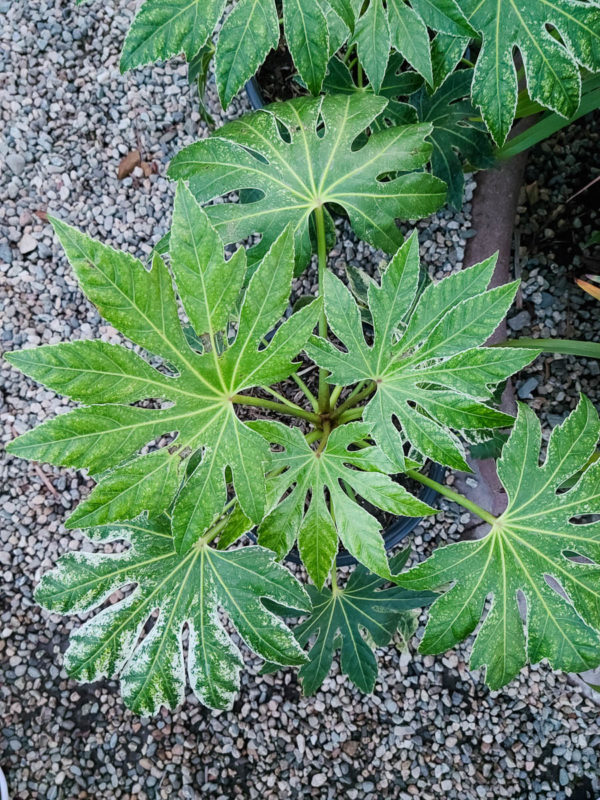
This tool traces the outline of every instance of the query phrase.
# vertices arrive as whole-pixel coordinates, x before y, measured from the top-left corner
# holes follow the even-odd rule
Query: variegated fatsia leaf
[[[131,547],[122,553],[69,553],[61,557],[56,568],[44,576],[36,590],[36,600],[47,609],[64,614],[98,611],[74,633],[64,659],[67,672],[79,681],[95,681],[102,677],[120,676],[122,694],[127,705],[138,714],[154,715],[164,706],[173,709],[183,701],[186,687],[186,669],[183,652],[183,633],[187,627],[187,677],[192,690],[202,703],[216,709],[229,708],[239,687],[239,672],[243,664],[240,652],[224,629],[218,613],[222,609],[250,649],[269,661],[289,665],[302,664],[307,659],[289,629],[261,602],[266,598],[305,612],[311,607],[306,593],[290,572],[275,562],[273,553],[260,547],[248,547],[226,552],[217,551],[201,540],[184,553],[177,552],[168,517],[164,515],[149,522],[143,519],[94,529],[88,533],[95,542],[127,541]],[[104,605],[115,592],[135,587],[114,604]]]
[[[388,64],[391,47],[395,48],[429,83],[433,82],[432,66],[428,28],[454,36],[474,36],[475,32],[465,17],[459,3],[454,0],[411,0],[410,5],[403,0],[371,0],[368,4],[361,6],[362,12],[356,20],[352,42],[356,44],[359,60],[367,75],[374,93],[380,92]]]
[[[521,404],[515,427],[498,463],[498,474],[508,494],[508,507],[482,540],[457,543],[438,549],[429,559],[399,578],[403,586],[417,590],[450,588],[433,604],[421,648],[424,653],[440,653],[469,636],[485,616],[472,648],[471,667],[486,667],[486,683],[496,690],[514,678],[527,662],[536,663],[546,658],[554,669],[577,673],[600,665],[600,523],[592,517],[600,512],[600,462],[589,462],[597,447],[600,425],[596,410],[587,398],[582,397],[578,406],[551,435],[545,459],[540,465],[541,427],[532,410]],[[527,617],[523,623],[518,596],[524,596]],[[485,612],[487,598],[492,602]]]
[[[313,336],[306,348],[308,355],[320,366],[330,371],[329,382],[346,386],[361,381],[372,382],[373,395],[364,409],[363,419],[371,426],[372,436],[399,471],[404,469],[403,445],[408,442],[423,455],[448,466],[469,471],[457,432],[504,427],[512,424],[514,419],[488,405],[494,386],[531,361],[538,353],[516,348],[486,348],[482,346],[506,314],[516,291],[518,282],[486,291],[494,269],[495,257],[430,285],[418,296],[419,268],[418,238],[415,232],[396,254],[382,275],[380,284],[372,283],[368,290],[369,309],[373,323],[372,341],[367,341],[359,308],[348,289],[331,273],[325,274],[325,306],[329,327],[345,348],[344,352],[329,341]]]
[[[326,588],[307,587],[312,606],[310,614],[293,630],[301,646],[309,644],[308,661],[298,671],[305,695],[312,694],[318,690],[330,671],[334,655],[339,649],[341,670],[362,692],[373,692],[378,670],[374,647],[381,647],[389,643],[397,630],[407,627],[407,620],[413,609],[429,605],[438,595],[429,591],[411,591],[398,586],[385,588],[385,579],[371,573],[361,564],[353,570],[344,587]],[[395,573],[400,572],[407,560],[409,553],[408,549],[397,554],[390,562],[390,568]],[[269,663],[262,671],[274,671],[278,666]],[[286,616],[296,615],[288,610]]]
[[[54,226],[84,291],[105,318],[133,342],[163,360],[161,369],[156,369],[135,352],[99,341],[82,341],[8,353],[7,360],[48,387],[87,405],[44,423],[13,441],[7,449],[22,457],[89,470],[100,478],[97,487],[68,520],[67,527],[88,527],[131,518],[147,510],[154,516],[171,505],[191,457],[200,451],[204,454],[179,494],[173,511],[176,547],[185,552],[222,508],[226,498],[226,471],[230,468],[236,495],[245,514],[256,523],[262,521],[265,505],[264,462],[270,458],[269,447],[263,438],[238,419],[235,408],[239,393],[248,387],[279,382],[298,368],[293,361],[317,321],[319,301],[306,307],[281,324],[267,347],[263,339],[280,320],[287,306],[294,262],[293,233],[287,228],[272,245],[245,290],[240,310],[239,297],[247,270],[242,248],[226,262],[221,241],[185,185],[177,191],[171,238],[171,264],[181,300],[195,331],[207,345],[201,354],[191,348],[181,326],[171,275],[157,256],[150,271],[128,254],[115,251],[55,219]],[[139,450],[157,438],[175,432],[178,436],[169,446],[139,457]],[[234,341],[225,333],[240,311]],[[158,401],[158,407],[131,405],[147,398]]]
[[[396,515],[421,516],[435,513],[435,509],[417,499],[388,475],[395,470],[393,465],[380,449],[368,443],[369,426],[363,423],[348,423],[333,430],[322,450],[310,447],[299,429],[276,422],[258,421],[249,425],[277,448],[272,455],[271,467],[275,475],[268,480],[268,493],[274,502],[272,509],[258,527],[258,543],[274,550],[282,559],[297,540],[302,562],[319,590],[327,578],[338,550],[338,540],[361,563],[380,576],[390,579],[391,575],[378,520],[359,503],[358,496],[375,507]]]
[[[515,62],[515,51],[520,52],[529,95],[533,100],[567,118],[574,115],[579,105],[581,89],[580,65],[595,73],[600,69],[600,5],[594,0],[488,0],[462,0],[461,8],[469,23],[482,36],[482,46],[477,59],[472,90],[473,103],[480,107],[484,120],[499,146],[504,143],[514,120],[518,94],[518,77]],[[442,34],[434,45],[437,60],[444,65],[436,81],[440,82],[443,73],[453,69],[469,42],[468,38],[455,38]]]
[[[380,88],[380,77],[385,71],[391,45],[397,48],[415,68],[431,81],[431,62],[427,27],[456,36],[475,34],[455,0],[414,0],[409,7],[403,0],[372,0],[364,6],[349,0],[284,0],[281,5],[283,29],[286,43],[302,81],[313,94],[320,94],[329,59],[349,39],[358,46],[359,56],[376,91]],[[133,22],[125,41],[121,59],[121,70],[126,70],[183,53],[189,63],[207,42],[222,20],[216,46],[216,80],[221,101],[225,107],[255,73],[271,50],[277,48],[280,34],[278,8],[274,0],[236,0],[228,9],[224,0],[145,0]]]
[[[475,169],[485,169],[493,166],[492,140],[479,114],[469,99],[473,75],[473,69],[460,69],[449,76],[437,90],[432,93],[423,86],[423,79],[413,72],[402,70],[402,58],[391,56],[379,93],[390,99],[388,104],[374,124],[375,129],[420,122],[431,123],[432,129],[427,139],[434,145],[430,161],[432,174],[444,181],[448,185],[447,202],[456,209],[462,207],[464,182],[463,170],[466,164]],[[338,58],[332,58],[328,66],[328,73],[324,85],[326,90],[345,94],[362,93],[370,90],[357,87],[350,69]]]
[[[260,242],[248,250],[250,262],[262,257],[285,226],[290,224],[295,236],[297,268],[302,271],[308,263],[313,250],[309,223],[313,211],[320,206],[340,206],[344,208],[357,235],[387,252],[394,252],[404,239],[396,224],[397,219],[414,219],[426,216],[439,208],[445,198],[445,183],[421,170],[431,155],[431,145],[424,140],[431,131],[429,124],[399,126],[374,133],[358,148],[357,139],[386,108],[387,100],[371,95],[338,95],[315,99],[302,98],[275,104],[226,125],[210,137],[194,143],[175,156],[169,168],[169,176],[189,181],[190,189],[199,201],[205,203],[233,192],[251,192],[251,201],[220,203],[206,206],[206,212],[225,243],[239,242],[254,234],[261,234]],[[326,208],[327,228],[334,227]]]

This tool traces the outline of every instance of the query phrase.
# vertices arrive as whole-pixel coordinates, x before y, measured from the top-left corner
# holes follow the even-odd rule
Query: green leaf
[[[600,68],[600,14],[596,3],[570,0],[529,0],[525,3],[517,3],[512,0],[465,0],[462,4],[463,11],[470,23],[482,36],[483,44],[476,64],[472,94],[473,102],[480,107],[484,119],[496,142],[501,146],[505,141],[514,119],[518,92],[517,77],[513,53],[517,47],[522,56],[529,95],[532,99],[566,117],[574,116],[580,101],[581,80],[578,64],[594,72]],[[557,31],[556,37],[550,33],[549,26]]]
[[[133,519],[146,511],[150,518],[156,517],[165,509],[169,507],[180,485],[180,475],[181,461],[177,455],[170,454],[168,449],[164,448],[135,459],[132,465],[128,463],[111,471],[105,478],[101,479],[89,497],[80,504],[64,525],[68,528],[85,528],[105,524],[109,522]]]
[[[128,33],[123,48],[120,67],[123,72],[158,60],[164,60],[183,52],[190,62],[208,39],[215,27],[225,7],[225,0],[149,0],[145,0]]]
[[[310,576],[320,589],[327,577],[338,549],[338,537],[347,550],[376,574],[391,578],[379,522],[356,499],[357,494],[373,506],[397,515],[418,516],[434,513],[434,509],[418,500],[388,476],[393,466],[377,447],[367,446],[352,449],[355,444],[364,445],[369,433],[369,426],[361,423],[350,423],[334,429],[322,451],[311,449],[298,428],[289,428],[277,422],[251,422],[251,427],[279,449],[272,453],[271,468],[282,473],[270,479],[269,491],[275,502],[282,500],[258,527],[259,543],[275,550],[281,558],[288,552],[297,536],[300,554]]]
[[[545,338],[532,339],[534,338],[519,337],[521,338],[513,340],[509,340],[503,345],[521,348],[532,349],[547,353],[573,355],[585,358],[600,358],[600,343],[580,340]]]
[[[309,661],[301,667],[299,674],[305,696],[317,691],[330,671],[335,651],[340,650],[342,671],[362,692],[373,692],[378,671],[374,648],[388,645],[398,628],[405,628],[405,619],[411,610],[428,605],[438,596],[430,592],[413,592],[399,587],[383,588],[385,581],[369,572],[364,566],[360,565],[355,568],[343,589],[336,586],[334,590],[327,588],[320,590],[312,586],[307,587],[312,606],[311,613],[294,631],[300,644],[304,646],[314,637],[308,656]],[[407,560],[407,550],[398,554],[390,563],[394,571],[399,571]]]
[[[365,11],[356,23],[353,40],[357,48],[358,57],[368,77],[373,90],[377,94],[380,90],[386,70],[391,42],[388,16],[381,0],[371,0]]]
[[[333,56],[341,48],[348,38],[350,34],[350,27],[344,19],[333,6],[341,4],[334,3],[330,4],[327,0],[317,0],[318,3],[326,19],[329,43],[329,57]],[[344,4],[342,1],[340,10],[344,12],[343,6]]]
[[[279,37],[279,26],[277,14],[273,0],[239,0],[226,18],[220,31],[215,55],[217,88],[222,105],[225,109],[245,83],[252,77],[264,60],[271,49],[277,48]]]
[[[374,246],[394,253],[403,238],[395,222],[397,218],[416,218],[430,214],[440,206],[445,196],[444,183],[419,171],[430,156],[432,147],[423,141],[431,131],[429,124],[404,126],[372,134],[362,148],[353,149],[353,143],[385,108],[386,100],[373,96],[330,96],[316,99],[299,98],[246,116],[225,126],[214,136],[187,147],[172,160],[169,171],[171,177],[189,180],[191,190],[199,201],[206,202],[230,192],[253,189],[260,192],[260,199],[249,203],[224,203],[208,206],[206,212],[225,243],[238,242],[259,233],[262,240],[248,251],[251,261],[261,258],[284,226],[291,223],[295,237],[297,266],[301,269],[307,265],[312,251],[309,223],[312,210],[321,203],[344,207],[356,234]],[[381,180],[382,176],[404,173],[390,180]]]
[[[321,89],[326,72],[330,52],[329,35],[326,17],[318,0],[283,0],[283,18],[289,50],[295,65],[306,86],[313,95],[318,95]]]
[[[464,182],[463,169],[465,162],[472,168],[483,169],[493,167],[492,141],[484,124],[478,120],[478,113],[468,99],[474,70],[459,70],[449,77],[438,90],[431,94],[422,86],[423,80],[415,72],[397,71],[403,59],[392,56],[381,89],[381,94],[391,99],[372,127],[378,129],[418,122],[426,122],[432,124],[432,131],[428,138],[432,143],[431,172],[448,185],[448,203],[455,208],[462,207]],[[336,58],[330,60],[324,87],[326,91],[348,94],[364,94],[369,88],[361,90],[355,84],[351,73],[343,62]],[[406,13],[413,13],[407,5],[401,4]],[[416,35],[411,41],[418,42]]]
[[[485,538],[477,541],[465,541],[438,549],[430,558],[401,577],[402,585],[415,590],[435,589],[453,584],[433,605],[421,648],[424,653],[439,653],[460,642],[474,631],[484,612],[487,597],[492,603],[476,636],[471,659],[472,668],[486,667],[486,683],[495,690],[512,680],[527,662],[536,663],[546,658],[553,668],[575,673],[597,667],[600,662],[600,522],[588,520],[599,509],[600,462],[594,462],[584,470],[575,485],[567,491],[558,491],[572,475],[580,471],[595,451],[600,431],[600,421],[592,404],[583,396],[577,408],[551,435],[545,459],[540,466],[541,427],[533,412],[521,404],[515,427],[498,463],[498,475],[509,496],[508,506]],[[517,597],[523,595],[528,610],[525,624],[522,619]]]
[[[462,446],[455,433],[464,430],[504,427],[512,423],[512,418],[481,402],[491,399],[491,388],[536,357],[531,351],[507,349],[481,347],[504,317],[517,289],[516,283],[486,291],[494,269],[494,258],[428,286],[416,302],[420,270],[417,237],[415,232],[396,254],[383,274],[380,285],[369,286],[369,307],[373,321],[373,344],[367,344],[358,307],[351,294],[341,281],[328,272],[325,276],[325,308],[330,329],[345,347],[345,351],[314,335],[305,350],[318,365],[330,371],[329,382],[344,385],[366,380],[373,381],[374,394],[365,407],[363,418],[371,426],[375,440],[398,469],[404,469],[403,447],[407,442],[423,455],[443,464],[468,471]]]
[[[494,163],[492,155],[492,142],[483,124],[476,121],[477,113],[468,99],[473,75],[473,70],[459,70],[450,76],[436,92],[431,95],[422,89],[407,101],[416,108],[419,121],[432,123],[433,127],[430,137],[433,147],[431,162],[431,172],[448,184],[448,203],[457,210],[462,207],[464,186],[463,163],[465,162],[478,169],[490,168]]]
[[[206,336],[207,348],[201,355],[191,348],[183,332],[170,274],[158,256],[149,272],[139,261],[92,240],[55,219],[54,226],[85,293],[105,318],[135,343],[163,359],[162,369],[156,369],[131,351],[97,342],[81,342],[12,354],[10,360],[50,386],[91,404],[49,420],[10,443],[9,451],[22,457],[90,470],[94,474],[108,472],[69,522],[90,525],[126,518],[145,509],[155,515],[169,506],[176,491],[176,476],[193,455],[203,456],[179,494],[174,510],[175,541],[183,551],[189,548],[226,502],[226,471],[229,467],[242,511],[256,523],[262,520],[266,499],[262,464],[270,459],[267,442],[237,418],[232,398],[245,389],[282,380],[298,368],[293,360],[317,323],[320,302],[313,303],[282,324],[267,347],[262,342],[287,308],[294,262],[293,235],[288,229],[276,240],[251,279],[242,302],[234,341],[222,335],[239,312],[238,296],[246,268],[241,252],[225,262],[221,241],[184,185],[177,192],[171,241],[171,260],[183,304],[198,333]],[[145,444],[177,431],[170,453],[162,449],[141,458],[133,458]],[[132,406],[126,403],[155,397],[163,401],[158,409]],[[222,348],[215,346],[219,335]]]
[[[352,4],[352,0],[328,0],[328,4],[335,13],[342,19],[349,30],[353,30],[355,25],[356,15]]]
[[[86,340],[45,346],[6,353],[5,359],[25,374],[56,392],[84,403],[131,403],[147,398],[164,398],[168,381],[133,351],[98,340]]]
[[[456,36],[474,36],[476,32],[467,19],[464,7],[469,4],[462,1],[460,6],[455,0],[411,0],[411,4],[415,10],[432,30]]]
[[[196,85],[198,92],[198,102],[201,119],[214,128],[215,122],[208,110],[206,102],[206,89],[209,78],[209,72],[211,63],[215,53],[215,48],[211,41],[201,47],[194,57],[189,61],[188,68],[188,81],[192,84]]]
[[[226,262],[223,244],[206,215],[184,185],[178,187],[171,230],[170,251],[173,272],[186,313],[197,335],[207,334],[211,337],[226,328],[231,315],[231,309],[237,304],[243,284],[246,270],[245,251],[241,248]]]
[[[201,543],[185,553],[177,553],[166,516],[150,522],[139,521],[95,529],[91,537],[99,543],[125,539],[131,548],[119,553],[69,553],[60,559],[56,568],[43,577],[36,590],[36,600],[47,609],[64,614],[98,611],[71,636],[71,644],[64,657],[68,674],[81,681],[94,681],[104,676],[120,676],[122,694],[127,705],[139,715],[157,714],[162,705],[174,710],[184,699],[186,680],[182,638],[184,625],[189,629],[187,671],[190,687],[202,703],[216,709],[229,708],[239,687],[239,671],[243,663],[238,649],[226,634],[218,615],[221,607],[248,647],[264,658],[280,664],[301,664],[307,659],[284,623],[262,604],[265,598],[302,610],[310,609],[306,593],[289,572],[273,561],[273,553],[256,546],[223,553]],[[113,604],[103,607],[108,597],[133,585],[134,590]],[[147,626],[157,609],[158,614],[148,632]]]
[[[450,74],[452,74],[463,57],[466,49],[469,44],[469,38],[459,37],[443,33],[438,33],[431,42],[431,53],[433,76],[432,88],[437,89],[441,86]]]
[[[433,83],[432,67],[429,36],[427,28],[421,17],[402,0],[389,0],[387,8],[390,29],[391,43],[396,49],[416,71],[422,75],[429,84]]]

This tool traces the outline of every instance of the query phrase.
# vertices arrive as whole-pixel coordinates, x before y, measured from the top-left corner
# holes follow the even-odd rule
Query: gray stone
[[[516,331],[521,331],[524,327],[528,327],[531,322],[531,317],[528,311],[522,310],[515,316],[508,320],[508,325],[511,330]]]
[[[38,246],[38,242],[32,235],[25,233],[19,242],[19,250],[22,255],[26,255],[34,251]]]
[[[6,158],[6,164],[15,175],[21,175],[25,167],[26,162],[23,156],[19,154],[15,153],[10,153]]]

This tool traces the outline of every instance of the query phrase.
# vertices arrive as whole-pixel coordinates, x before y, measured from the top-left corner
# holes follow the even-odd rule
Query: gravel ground
[[[0,685],[0,712],[4,728],[0,756],[14,800],[162,798],[381,798],[532,798],[592,800],[600,795],[598,708],[564,677],[544,667],[530,668],[501,692],[489,693],[477,672],[468,673],[466,647],[438,659],[411,656],[391,646],[381,654],[379,679],[373,697],[362,697],[335,669],[316,696],[303,699],[292,671],[260,678],[255,659],[243,676],[240,697],[231,713],[212,713],[190,698],[179,711],[150,720],[137,718],[123,707],[114,680],[81,687],[66,677],[60,663],[73,622],[41,611],[31,598],[35,584],[63,551],[90,548],[78,532],[65,532],[62,521],[87,490],[88,480],[76,472],[4,458],[1,466],[0,651],[4,680]],[[46,209],[117,246],[145,255],[166,229],[173,189],[164,176],[169,157],[203,131],[193,91],[187,87],[185,69],[179,63],[119,76],[118,47],[131,15],[133,3],[97,3],[76,9],[74,2],[0,0],[0,12],[7,15],[2,36],[0,104],[3,122],[0,263],[3,349],[96,336],[119,340],[82,298],[44,219]],[[574,286],[572,278],[589,270],[595,254],[578,246],[598,224],[592,190],[568,204],[564,202],[600,170],[597,127],[586,121],[536,151],[530,165],[520,213],[516,266],[525,281],[521,307],[511,317],[514,333],[599,338],[598,307]],[[574,405],[579,388],[600,403],[597,362],[544,356],[516,386],[552,425]],[[462,214],[442,214],[420,224],[423,257],[436,277],[462,266],[465,240],[469,236],[471,181]],[[4,441],[60,410],[67,403],[2,366]],[[418,552],[427,552],[435,541],[457,539],[467,519],[454,508],[444,507],[435,520],[419,526],[413,541]],[[336,263],[377,264],[381,255],[358,243],[343,225]],[[145,164],[124,180],[116,179],[120,159],[136,148]],[[240,101],[228,113],[235,117],[247,105]],[[218,106],[211,95],[212,112],[219,121]]]

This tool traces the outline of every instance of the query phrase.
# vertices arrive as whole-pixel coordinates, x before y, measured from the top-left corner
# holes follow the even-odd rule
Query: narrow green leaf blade
[[[356,23],[354,33],[354,41],[356,45],[359,59],[368,77],[374,92],[379,93],[385,74],[389,56],[390,44],[390,32],[387,15],[382,0],[373,0]]]
[[[321,89],[326,72],[330,52],[329,35],[326,17],[319,3],[315,0],[283,0],[283,15],[285,34],[289,49],[295,65],[306,86],[313,95],[318,95]]]
[[[147,511],[150,518],[156,517],[169,507],[179,487],[180,478],[179,469],[181,462],[179,456],[170,454],[168,449],[164,448],[136,459],[112,471],[100,481],[86,500],[81,503],[65,523],[65,527],[72,529],[92,527],[114,521],[129,520]]]
[[[389,0],[387,8],[389,22],[391,43],[396,49],[417,72],[422,75],[429,84],[433,84],[433,78],[431,57],[429,35],[425,24],[420,16],[402,0]]]
[[[217,88],[222,105],[226,108],[245,83],[252,77],[271,49],[276,48],[279,40],[279,25],[274,0],[239,0],[224,22],[220,32],[215,55]]]
[[[231,313],[239,298],[246,272],[245,252],[241,247],[229,260],[225,261],[223,244],[204,211],[184,184],[179,182],[176,194],[171,233],[170,246],[171,263],[178,289],[188,317],[198,335],[207,333],[212,337],[227,326]]]
[[[82,340],[5,353],[5,358],[14,366],[30,377],[62,395],[84,402],[117,403],[132,403],[149,397],[166,398],[170,393],[169,380],[158,372],[132,350],[97,340]]]

